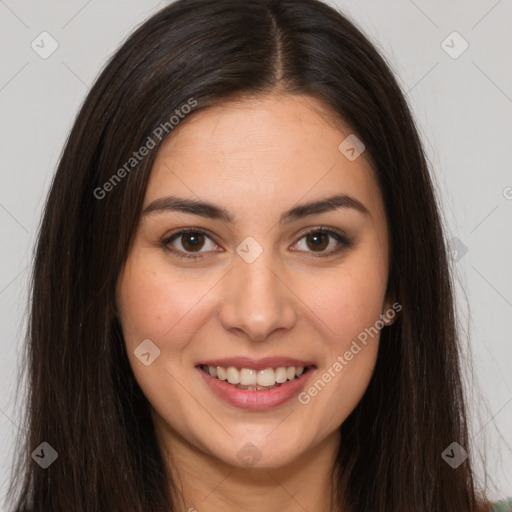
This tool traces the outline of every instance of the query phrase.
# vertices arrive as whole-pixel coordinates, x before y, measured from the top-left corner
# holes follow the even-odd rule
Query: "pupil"
[[[202,237],[202,234],[198,233],[194,233],[190,234],[185,235],[185,243],[183,244],[186,249],[188,244],[190,246],[193,248],[197,248],[197,247],[201,242],[200,238]]]
[[[318,234],[314,234],[310,235],[310,241],[313,240],[313,246],[318,249],[319,248],[323,249],[325,246],[326,235],[321,233],[316,233]]]

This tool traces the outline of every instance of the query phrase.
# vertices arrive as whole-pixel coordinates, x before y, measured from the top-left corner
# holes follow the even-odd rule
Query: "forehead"
[[[314,152],[329,149],[336,149],[340,141],[351,134],[351,130],[343,121],[333,114],[333,110],[314,97],[305,95],[273,94],[261,98],[249,97],[215,104],[193,113],[174,129],[161,148],[161,154],[191,149],[187,146],[193,145],[196,150],[205,147],[219,155],[229,149],[229,155],[234,156],[252,153],[262,148],[278,148],[282,152],[291,151],[295,154],[302,154],[314,157]],[[362,153],[361,160],[365,160],[366,155]]]
[[[301,199],[310,200],[329,194],[339,192],[357,196],[376,216],[383,214],[379,191],[371,165],[364,152],[352,162],[340,151],[339,146],[351,133],[349,127],[335,117],[323,103],[311,96],[297,95],[272,95],[262,98],[248,98],[211,106],[194,113],[175,128],[159,149],[150,178],[145,203],[169,193],[210,200],[234,209],[247,208],[250,204],[265,208],[277,202],[282,208]]]

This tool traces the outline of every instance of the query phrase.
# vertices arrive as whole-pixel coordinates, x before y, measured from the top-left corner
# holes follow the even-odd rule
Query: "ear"
[[[392,305],[390,302],[386,301],[380,318],[384,323],[385,326],[389,326],[393,324],[396,317],[396,313],[392,307]]]
[[[395,321],[398,314],[402,309],[401,305],[396,299],[394,291],[389,286],[386,294],[382,312],[381,314],[381,318],[386,327],[392,325]]]

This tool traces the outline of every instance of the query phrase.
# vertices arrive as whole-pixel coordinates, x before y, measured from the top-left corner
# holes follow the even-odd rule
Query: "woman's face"
[[[118,305],[127,351],[135,377],[152,406],[157,432],[166,445],[186,447],[196,453],[235,466],[279,467],[299,459],[327,439],[336,440],[339,427],[364,395],[375,365],[381,316],[392,306],[385,296],[388,276],[388,235],[383,202],[369,163],[349,139],[339,146],[351,133],[334,127],[321,103],[309,96],[271,95],[263,99],[217,105],[197,113],[175,129],[158,152],[145,197],[143,213],[134,244],[118,281]],[[277,377],[278,385],[275,389],[238,389],[235,381],[271,386]],[[201,365],[209,363],[215,367],[217,377],[207,375]],[[308,370],[294,380],[292,367],[302,366]],[[321,202],[338,195],[338,199],[326,205]],[[190,231],[173,237],[180,228]]]

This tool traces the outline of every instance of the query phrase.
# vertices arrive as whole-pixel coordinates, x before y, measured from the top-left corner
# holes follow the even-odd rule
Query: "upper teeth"
[[[243,368],[239,369],[232,366],[226,368],[221,366],[207,366],[210,375],[221,380],[226,380],[232,384],[240,384],[246,386],[256,385],[263,386],[272,386],[278,383],[282,383],[300,376],[305,371],[303,366],[293,367],[279,367],[275,369],[271,368],[267,368],[262,370],[258,370]]]

